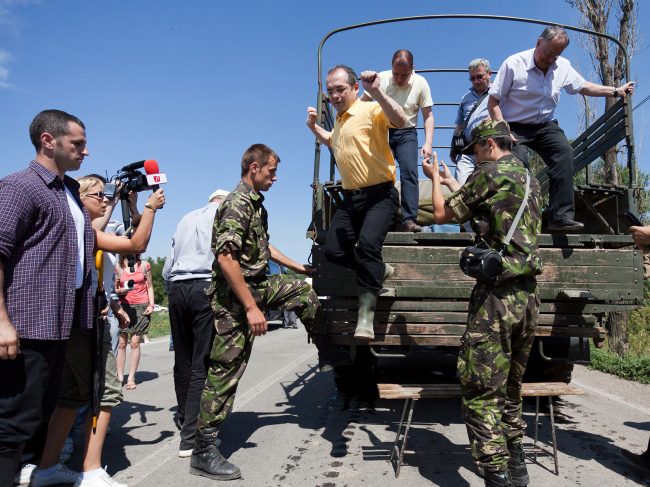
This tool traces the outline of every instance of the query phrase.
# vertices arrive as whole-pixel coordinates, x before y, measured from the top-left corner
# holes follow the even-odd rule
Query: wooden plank
[[[468,281],[464,282],[416,281],[391,281],[386,284],[395,289],[395,296],[401,299],[406,298],[469,299],[473,283]],[[593,300],[611,302],[623,300],[643,300],[643,287],[638,285],[634,286],[631,281],[626,283],[591,283],[587,285],[575,284],[571,287],[587,290],[594,296]],[[358,295],[358,290],[355,281],[343,279],[314,279],[314,288],[318,295],[325,296],[353,297]],[[562,297],[559,292],[566,286],[558,286],[558,283],[541,282],[539,286],[541,300],[548,300],[571,301],[570,299]],[[621,305],[621,309],[635,309],[638,305],[625,303]]]
[[[452,398],[461,397],[461,389],[459,384],[414,384],[410,385],[392,384],[378,384],[379,397],[383,399],[410,399],[443,398]],[[577,387],[561,382],[552,382],[548,383],[524,383],[522,387],[522,396],[527,397],[573,395],[583,395],[584,391]]]
[[[373,327],[375,335],[384,345],[394,345],[395,336],[411,336],[418,340],[426,340],[430,338],[435,342],[440,336],[443,341],[447,341],[451,335],[459,340],[466,330],[466,324],[417,324],[401,323],[395,324],[375,323]],[[536,328],[536,336],[545,337],[556,336],[569,337],[602,338],[608,333],[601,327],[579,326],[565,326],[541,325]],[[353,334],[357,325],[353,322],[348,323],[328,323],[326,331],[330,334]],[[401,342],[396,345],[402,345],[405,343]],[[409,343],[410,346],[417,343]]]
[[[450,324],[461,323],[463,324],[467,322],[467,312],[440,312],[436,311],[428,312],[397,312],[377,311],[375,315],[375,321],[386,324],[389,323],[393,325],[402,324],[417,324],[421,323],[434,324]],[[538,319],[538,324],[543,325],[592,325],[596,323],[596,318],[592,315],[539,314]],[[325,311],[324,316],[325,322],[330,323],[356,321],[357,315],[357,310],[352,310],[348,311]]]
[[[374,339],[367,344],[378,346],[449,346],[451,347],[460,345],[460,336],[436,335],[437,336],[429,335],[416,335],[412,336],[406,335],[391,335],[381,336],[377,335]],[[349,345],[358,343],[352,335],[331,335],[332,342],[337,345]]]
[[[455,311],[467,313],[468,305],[468,300],[458,300],[454,301],[425,299],[413,300],[406,299],[399,301],[392,299],[380,299],[377,304],[377,309],[397,312],[404,311]],[[586,315],[593,314],[600,314],[621,309],[617,305],[609,304],[594,304],[577,301],[568,302],[542,302],[539,309],[540,313],[582,314]],[[320,302],[323,310],[356,310],[358,305],[357,299],[352,298],[322,298]]]

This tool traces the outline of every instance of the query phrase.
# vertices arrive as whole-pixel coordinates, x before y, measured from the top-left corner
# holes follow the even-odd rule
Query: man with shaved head
[[[402,107],[407,118],[406,124],[401,128],[393,128],[389,130],[389,144],[400,169],[401,202],[402,220],[399,230],[407,232],[418,232],[422,229],[416,222],[419,198],[418,181],[418,138],[416,129],[417,123],[418,111],[422,112],[425,135],[425,140],[419,153],[426,161],[431,157],[434,126],[434,118],[431,108],[433,104],[428,83],[423,77],[414,72],[413,56],[410,51],[402,49],[395,52],[392,59],[391,70],[379,72],[380,86],[386,94]],[[368,92],[364,92],[362,100],[367,101],[373,99]]]

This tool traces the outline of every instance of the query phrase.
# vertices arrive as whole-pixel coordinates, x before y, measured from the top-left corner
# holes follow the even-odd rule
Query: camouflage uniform
[[[535,276],[543,270],[537,247],[537,239],[541,231],[539,188],[537,180],[532,176],[528,202],[512,239],[503,253],[503,272],[495,283],[476,283],[470,298],[467,329],[461,340],[457,368],[463,394],[462,405],[473,457],[477,463],[487,471],[507,471],[508,453],[507,444],[521,444],[526,425],[522,418],[522,402],[521,395],[522,379],[535,333],[539,300]],[[509,154],[497,161],[480,163],[464,185],[447,198],[447,203],[460,223],[470,220],[477,236],[499,251],[525,194],[526,168],[515,156]]]
[[[241,181],[237,187],[221,204],[216,213],[212,239],[212,246],[215,256],[225,249],[230,249],[236,252],[242,273],[251,293],[260,309],[294,310],[309,332],[319,307],[318,297],[307,282],[284,275],[266,276],[267,266],[270,255],[267,216],[263,203],[264,197]],[[213,264],[212,283],[207,292],[211,297],[215,320],[216,334],[211,351],[208,374],[202,395],[197,429],[217,427],[226,417],[232,408],[238,384],[246,368],[252,349],[254,336],[248,324],[245,310],[229,287],[216,259]]]

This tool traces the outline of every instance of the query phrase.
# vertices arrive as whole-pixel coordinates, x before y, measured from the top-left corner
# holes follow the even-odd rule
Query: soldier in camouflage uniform
[[[191,459],[190,473],[220,480],[236,479],[241,475],[239,468],[224,459],[217,448],[217,430],[232,408],[238,384],[245,370],[251,353],[254,337],[266,334],[267,324],[263,311],[270,308],[295,311],[309,333],[319,307],[318,297],[307,282],[285,275],[266,276],[269,259],[298,273],[311,274],[312,268],[289,259],[270,244],[267,229],[267,213],[263,205],[264,198],[260,192],[268,190],[276,179],[276,172],[279,159],[276,153],[263,144],[254,144],[244,154],[242,160],[242,180],[223,202],[216,213],[212,239],[212,248],[216,258],[213,266],[212,283],[207,292],[211,296],[215,319],[216,334],[211,351],[208,374],[202,396],[195,443]]]
[[[535,334],[539,299],[535,277],[543,271],[536,240],[541,232],[539,186],[537,180],[531,177],[529,198],[510,243],[504,248],[503,242],[524,198],[527,168],[510,152],[512,145],[507,122],[486,120],[472,130],[472,143],[462,152],[476,154],[477,166],[464,185],[460,186],[443,163],[443,169],[439,171],[436,156],[432,165],[424,163],[424,171],[433,181],[433,201],[436,223],[445,223],[453,219],[460,223],[470,221],[477,237],[494,249],[503,251],[503,267],[500,276],[494,282],[477,282],[470,297],[467,329],[461,340],[457,372],[463,394],[462,405],[473,457],[485,473],[486,486],[525,486],[529,481],[522,444],[526,424],[522,418],[522,379]],[[447,185],[453,192],[445,201],[441,189],[441,183]]]

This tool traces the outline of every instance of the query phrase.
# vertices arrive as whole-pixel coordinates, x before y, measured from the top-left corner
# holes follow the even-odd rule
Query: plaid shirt
[[[83,211],[85,219],[84,231],[85,245],[84,283],[81,289],[80,326],[87,329],[93,326],[93,304],[90,290],[93,259],[94,236],[88,214],[80,201],[77,182],[66,175],[63,182],[59,176],[33,160],[28,168],[0,179],[0,256],[4,264],[4,292],[9,317],[21,338],[45,340],[63,340],[69,337],[74,311],[76,287],[75,277],[78,248],[75,224],[68,205],[64,184],[68,187]]]

